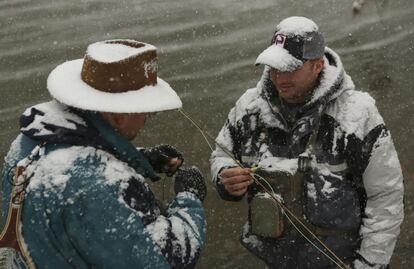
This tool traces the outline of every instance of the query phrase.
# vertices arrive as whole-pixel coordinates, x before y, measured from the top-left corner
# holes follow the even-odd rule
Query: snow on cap
[[[153,45],[142,43],[141,42],[142,46],[138,47],[137,42],[133,40],[112,40],[110,41],[98,42],[91,44],[88,46],[86,54],[98,61],[105,63],[109,63],[124,60],[135,55],[143,53],[151,50],[155,51],[157,49]],[[132,45],[135,44],[135,46]]]
[[[165,82],[156,76],[158,67],[156,48],[149,44],[127,39],[117,39],[99,42],[89,45],[84,59],[69,61],[58,66],[49,74],[47,85],[50,94],[58,101],[70,106],[86,110],[123,113],[146,113],[180,108],[182,104],[180,99],[173,89]]]
[[[316,23],[309,19],[305,17],[296,16],[292,16],[285,19],[280,22],[276,27],[275,35],[276,34],[282,34],[290,36],[303,36],[311,32],[315,32],[319,30],[319,28],[316,24]]]
[[[272,38],[271,45],[260,54],[256,60],[256,65],[261,64],[267,65],[275,69],[282,71],[293,71],[301,67],[306,60],[317,59],[323,57],[325,48],[324,38],[317,25],[311,20],[307,18],[293,16],[283,20],[277,25],[276,30]]]

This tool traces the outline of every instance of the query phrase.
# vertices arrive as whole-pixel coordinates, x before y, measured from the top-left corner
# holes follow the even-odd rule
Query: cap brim
[[[295,70],[302,66],[303,62],[293,56],[285,49],[279,46],[271,45],[266,49],[257,57],[255,65],[262,64],[267,65],[273,68],[283,72],[290,72]]]
[[[74,60],[66,62],[56,67],[50,74],[47,80],[47,88],[52,97],[64,104],[85,110],[105,112],[126,113],[137,113],[156,112],[181,108],[182,103],[176,92],[172,89],[168,83],[157,77],[157,84],[153,86],[146,86],[138,90],[130,91],[119,93],[109,93],[94,89],[81,79],[81,71],[83,63],[83,59]]]

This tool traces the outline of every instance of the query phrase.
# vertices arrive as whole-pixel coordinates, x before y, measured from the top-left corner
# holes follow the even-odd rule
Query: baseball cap
[[[270,46],[263,51],[256,59],[256,65],[261,64],[267,65],[283,72],[291,72],[301,67],[306,60],[317,59],[323,57],[325,48],[324,38],[315,22],[305,17],[292,16],[283,20],[277,25],[276,30],[272,38]]]

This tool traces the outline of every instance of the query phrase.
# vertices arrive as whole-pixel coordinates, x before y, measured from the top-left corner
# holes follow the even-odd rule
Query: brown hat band
[[[106,92],[115,93],[125,92],[134,90],[138,90],[146,86],[157,85],[157,56],[155,47],[149,49],[118,61],[110,62],[102,62],[91,57],[88,53],[85,55],[81,75],[81,79],[90,86],[98,90]],[[135,48],[141,48],[147,44],[131,40],[113,40],[104,42],[107,44],[120,44]]]

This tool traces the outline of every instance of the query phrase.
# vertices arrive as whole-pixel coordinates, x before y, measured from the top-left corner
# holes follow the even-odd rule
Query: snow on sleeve
[[[258,88],[251,88],[246,91],[237,101],[235,106],[230,112],[228,117],[231,121],[232,119],[232,124],[236,124],[236,122],[240,121],[248,112],[252,113],[254,111],[252,110],[257,110],[257,107],[256,102],[260,97],[259,93],[257,89]]]
[[[221,146],[219,147],[223,147],[226,149],[231,151],[233,149],[234,145],[234,143],[231,137],[231,133],[229,128],[222,128],[217,138],[216,139],[216,143],[217,143]],[[228,155],[227,157],[229,157]]]
[[[204,244],[205,236],[205,214],[201,203],[193,193],[184,192],[177,195],[176,199],[170,205],[167,210],[168,214],[165,216],[158,216],[156,220],[145,227],[145,229],[169,262],[172,268],[191,268],[190,264],[194,265]]]
[[[167,247],[168,235],[169,230],[170,228],[170,224],[167,218],[163,216],[159,216],[157,220],[155,222],[151,223],[145,227],[148,233],[149,233],[153,241],[158,245],[160,249],[163,249]]]
[[[227,121],[224,127],[220,131],[216,139],[216,144],[217,144],[215,149],[212,153],[210,158],[211,168],[212,179],[213,183],[218,184],[218,174],[222,168],[227,167],[234,167],[239,165],[227,154],[225,150],[232,152],[234,146],[234,142],[231,136],[229,126],[229,122]]]
[[[365,217],[360,231],[362,239],[359,253],[369,261],[384,264],[388,264],[393,253],[396,241],[400,231],[400,226],[404,217],[404,206],[403,202],[404,192],[403,178],[401,169],[397,154],[390,135],[385,135],[377,138],[372,150],[369,162],[363,174],[363,182],[367,196],[367,200],[365,210]]]
[[[297,158],[293,159],[282,158],[278,157],[269,157],[259,162],[258,167],[264,169],[265,171],[272,172],[285,172],[289,174],[294,175],[296,172],[298,168],[298,160]]]
[[[135,55],[151,50],[156,50],[156,47],[149,44],[145,44],[144,46],[137,48],[122,44],[116,43],[112,43],[98,42],[92,44],[88,46],[87,51],[87,55],[98,61],[105,63],[117,62],[128,58]]]
[[[187,228],[187,223],[183,222],[180,218],[173,216],[168,219],[164,216],[160,216],[157,221],[150,224],[146,226],[146,229],[149,233],[154,242],[163,250],[167,249],[168,246],[172,247],[172,251],[176,257],[180,259],[181,263],[185,263],[185,259],[194,259],[197,253],[200,246],[199,242],[195,236],[188,232],[192,230]],[[172,233],[175,238],[171,238]]]

